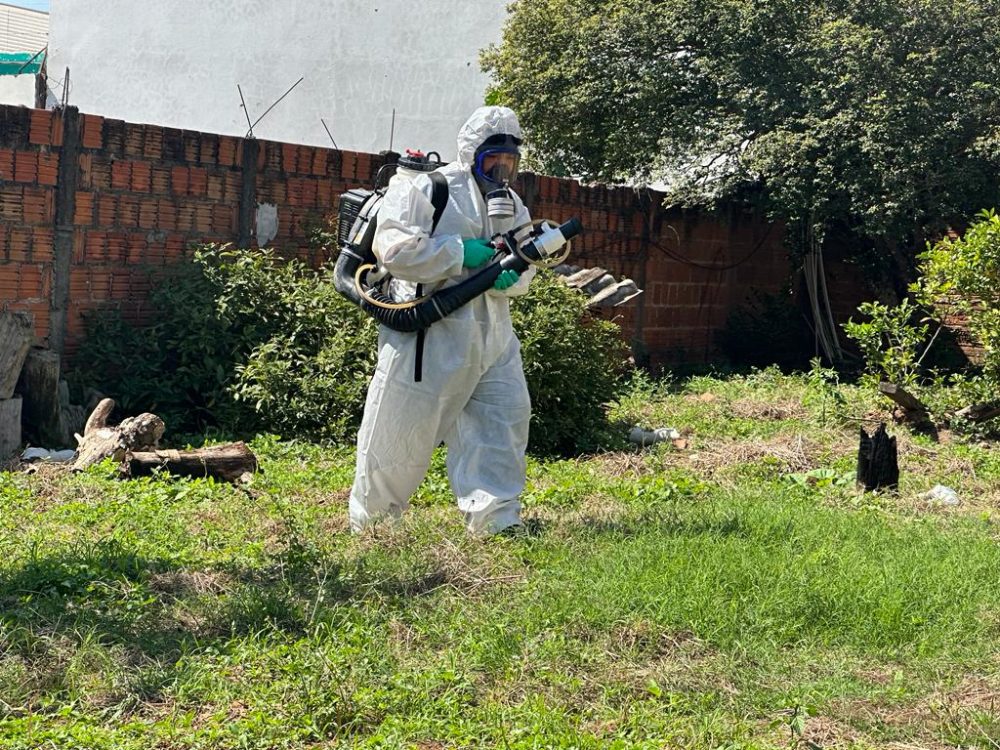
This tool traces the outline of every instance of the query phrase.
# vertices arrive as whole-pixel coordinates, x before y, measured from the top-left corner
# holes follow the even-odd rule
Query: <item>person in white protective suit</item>
[[[519,341],[513,333],[508,298],[525,293],[535,268],[521,274],[505,270],[494,287],[428,328],[422,336],[381,327],[377,368],[370,385],[358,438],[356,472],[349,503],[350,526],[356,532],[382,517],[399,518],[427,471],[433,450],[443,441],[447,446],[447,472],[469,531],[488,535],[520,524],[520,497],[525,481],[530,402],[523,372]],[[485,194],[515,177],[522,133],[515,113],[506,107],[481,107],[474,112],[458,133],[458,160],[437,170],[448,180],[448,201],[433,234],[432,182],[425,173],[410,179],[393,177],[379,211],[373,249],[382,270],[393,276],[389,291],[397,301],[408,300],[457,283],[486,264],[494,253],[486,240],[530,222],[528,211],[513,190],[513,217],[488,216]]]

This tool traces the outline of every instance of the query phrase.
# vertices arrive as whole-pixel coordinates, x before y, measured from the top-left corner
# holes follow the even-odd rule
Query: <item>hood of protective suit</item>
[[[465,167],[471,169],[475,161],[475,152],[482,143],[494,135],[511,135],[521,140],[522,132],[516,114],[510,108],[498,106],[488,106],[476,109],[461,128],[457,137],[458,153],[458,161]]]

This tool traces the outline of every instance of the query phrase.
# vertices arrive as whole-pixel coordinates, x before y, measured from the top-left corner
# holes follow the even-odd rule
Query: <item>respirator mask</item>
[[[506,219],[514,217],[515,205],[509,186],[517,177],[520,160],[519,146],[521,142],[518,138],[508,135],[492,136],[476,150],[473,174],[486,200],[488,216],[493,219]]]

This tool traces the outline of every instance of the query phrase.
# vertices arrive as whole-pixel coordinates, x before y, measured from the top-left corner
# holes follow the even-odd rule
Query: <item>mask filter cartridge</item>
[[[515,206],[513,197],[508,189],[504,187],[492,191],[486,194],[487,208],[488,216],[492,219],[509,219],[514,217],[515,213]]]

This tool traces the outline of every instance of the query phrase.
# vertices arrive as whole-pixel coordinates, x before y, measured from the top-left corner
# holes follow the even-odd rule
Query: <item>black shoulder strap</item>
[[[443,175],[438,172],[431,172],[429,176],[431,180],[433,190],[431,200],[434,210],[431,232],[432,236],[436,230],[439,221],[447,205],[449,196],[447,180]]]

